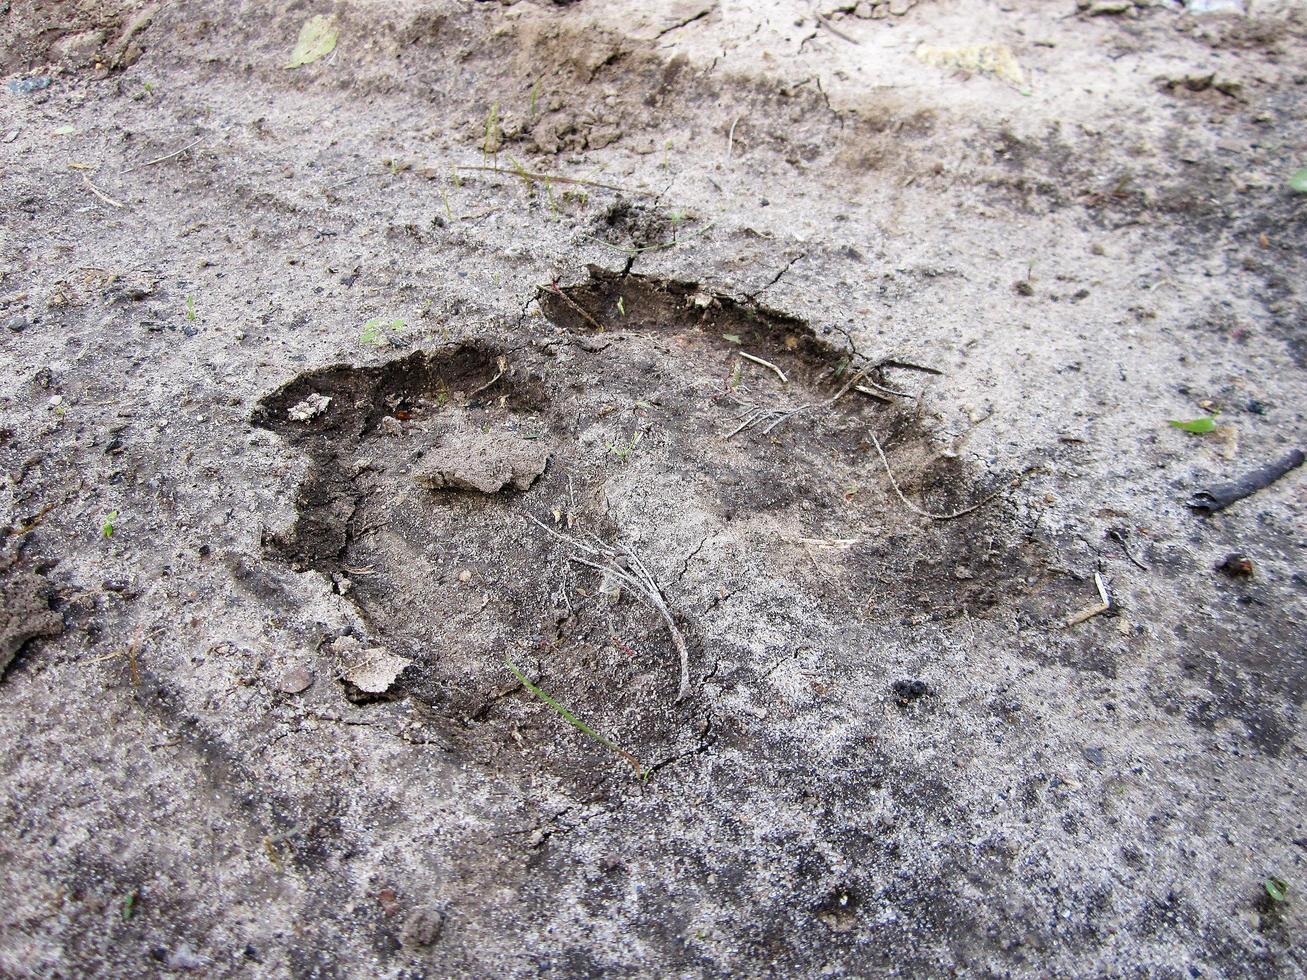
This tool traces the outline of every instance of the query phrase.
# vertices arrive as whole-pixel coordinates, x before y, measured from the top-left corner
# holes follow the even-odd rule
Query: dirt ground
[[[1171,977],[1304,975],[1307,841],[1302,703],[1307,675],[1306,468],[1210,516],[1189,505],[1195,493],[1252,473],[1307,443],[1307,197],[1289,186],[1307,160],[1307,10],[1295,1],[749,0],[261,3],[9,0],[0,4],[0,670],[0,975],[321,977],[1050,975]],[[334,51],[288,69],[304,23],[330,14]],[[1209,417],[1207,433],[1167,424]]]

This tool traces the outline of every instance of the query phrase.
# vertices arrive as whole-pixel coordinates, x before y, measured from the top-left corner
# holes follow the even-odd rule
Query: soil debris
[[[373,647],[358,651],[361,659],[342,673],[341,678],[351,699],[358,701],[375,700],[389,693],[404,671],[412,665],[412,660],[389,653],[383,649]]]
[[[551,453],[537,441],[530,441],[503,434],[482,435],[462,433],[424,455],[421,471],[415,474],[414,481],[430,490],[471,490],[486,494],[495,493],[509,486],[522,491],[528,490],[546,469]]]
[[[315,393],[308,396],[288,409],[287,416],[291,421],[306,422],[320,415],[326,411],[332,399],[330,397]]]

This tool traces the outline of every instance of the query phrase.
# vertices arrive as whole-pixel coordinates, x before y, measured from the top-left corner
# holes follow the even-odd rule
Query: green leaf
[[[1277,877],[1270,877],[1264,880],[1264,886],[1268,895],[1273,901],[1278,903],[1286,901],[1288,896],[1288,884],[1283,880]]]
[[[119,512],[115,510],[105,516],[101,530],[103,538],[111,538],[115,530],[115,522],[119,516]]]
[[[54,136],[66,136],[74,134],[76,131],[76,127],[69,125],[65,125],[57,128],[52,131]]]
[[[338,33],[335,15],[317,15],[308,19],[302,27],[290,60],[286,67],[292,69],[315,62],[329,54],[336,48]]]
[[[1301,168],[1290,178],[1289,185],[1290,189],[1297,193],[1307,193],[1307,168]]]
[[[730,343],[737,345],[742,343],[740,336],[736,334],[723,334],[722,337]]]
[[[1215,418],[1207,416],[1192,420],[1169,420],[1168,425],[1192,433],[1198,434],[1209,433],[1215,429]]]

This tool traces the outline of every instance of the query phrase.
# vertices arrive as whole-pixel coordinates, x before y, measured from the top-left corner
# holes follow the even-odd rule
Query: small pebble
[[[1222,562],[1217,565],[1217,570],[1231,578],[1239,578],[1250,579],[1255,577],[1255,568],[1253,562],[1248,556],[1238,553],[1231,553],[1224,558]]]
[[[29,324],[27,319],[22,316],[15,316],[7,321],[6,325],[8,330],[12,332],[19,333],[26,329]]]
[[[444,918],[442,913],[433,909],[419,908],[410,914],[404,923],[401,932],[401,943],[408,947],[427,947],[435,944],[439,939],[443,930]]]
[[[472,578],[472,574],[470,570],[464,569],[458,575],[458,581],[462,583],[468,583]]]
[[[306,690],[313,684],[314,676],[307,668],[299,667],[288,670],[278,681],[276,688],[280,692],[288,694],[297,694]]]

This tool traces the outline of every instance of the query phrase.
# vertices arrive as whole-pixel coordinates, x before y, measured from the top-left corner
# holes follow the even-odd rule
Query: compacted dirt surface
[[[1307,879],[1302,702],[1307,675],[1306,470],[1297,468],[1214,515],[1189,505],[1195,495],[1293,457],[1307,440],[1307,200],[1289,182],[1307,162],[1307,16],[1298,3],[897,0],[264,3],[10,0],[0,6],[0,868],[2,976],[866,976],[871,975],[1302,976]],[[336,41],[289,69],[301,29],[312,17]]]

